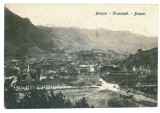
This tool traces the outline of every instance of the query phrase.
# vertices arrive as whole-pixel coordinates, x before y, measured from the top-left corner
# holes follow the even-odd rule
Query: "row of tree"
[[[82,99],[75,102],[73,102],[69,99],[66,98],[61,92],[57,93],[54,93],[54,91],[51,91],[49,92],[45,90],[37,90],[36,88],[29,91],[25,93],[17,93],[14,88],[9,86],[5,86],[4,90],[4,101],[5,105],[4,105],[6,109],[28,109],[45,108],[88,108],[93,107],[95,106],[90,106],[85,98],[82,98]],[[23,94],[23,98],[21,98],[22,96]]]

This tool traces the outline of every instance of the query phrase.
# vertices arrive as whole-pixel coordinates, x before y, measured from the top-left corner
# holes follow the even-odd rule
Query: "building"
[[[144,74],[144,76],[151,75],[151,70],[150,66],[144,67],[145,66],[140,66],[138,67],[134,66],[133,68],[133,72],[137,73],[143,76]]]
[[[135,80],[139,78],[138,74],[137,74],[133,72],[108,72],[110,73],[106,73],[105,76],[105,80],[110,83],[118,83],[122,81],[124,81]]]
[[[65,79],[68,80],[66,79],[72,80],[76,80],[77,78],[78,73],[74,72],[59,72],[57,73],[59,77],[59,78],[64,79]]]
[[[21,86],[26,85],[32,85],[37,81],[39,81],[39,77],[40,78],[36,71],[32,69],[30,69],[30,65],[28,63],[27,68],[26,70],[25,68],[25,70],[18,73],[17,78],[18,85],[23,85]]]
[[[84,85],[88,86],[97,85],[97,86],[101,85],[101,82],[99,81],[99,77],[98,73],[94,72],[90,72],[90,71],[86,69],[82,69],[80,70],[79,71],[79,75],[77,77],[79,83],[84,83]]]
[[[96,74],[91,73],[93,74],[89,75],[79,75],[78,78],[79,83],[82,82],[85,84],[83,85],[89,86],[96,85],[97,86],[101,85],[101,82],[99,80],[99,76]]]

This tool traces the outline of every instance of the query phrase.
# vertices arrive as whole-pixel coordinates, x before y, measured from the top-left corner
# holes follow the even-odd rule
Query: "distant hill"
[[[56,47],[58,48],[62,48],[69,52],[74,52],[84,50],[90,50],[96,47],[96,45],[86,36],[80,31],[80,29],[71,28],[55,27],[49,27],[39,26],[39,28],[45,31],[52,39],[56,43]]]
[[[141,35],[134,34],[130,32],[126,31],[113,31],[105,29],[83,29],[71,27],[72,28],[54,27],[42,27],[42,26],[38,28],[42,28],[44,30],[48,30],[48,34],[50,34],[50,35],[56,43],[57,45],[62,46],[66,48],[70,51],[85,50],[95,49],[99,49],[104,51],[113,50],[120,53],[120,52],[124,53],[125,52],[135,52],[139,49],[148,50],[152,48],[154,48],[158,46],[158,38],[156,37],[149,37]]]
[[[36,57],[38,56],[45,55],[47,56],[59,51],[72,52],[97,49],[101,50],[105,52],[108,52],[108,50],[112,50],[116,52],[117,53],[123,54],[127,54],[135,52],[139,49],[148,50],[152,48],[154,48],[158,46],[158,38],[156,37],[148,37],[131,33],[132,32],[124,31],[113,31],[105,29],[83,29],[71,27],[70,28],[56,27],[34,26],[28,18],[22,18],[19,16],[11,12],[9,9],[5,8],[5,59],[12,58],[20,58],[26,55],[28,56],[32,56]]]
[[[158,48],[153,48],[153,49],[145,51],[141,51],[141,49],[138,50],[136,54],[128,56],[130,57],[128,58],[122,62],[122,65],[126,66],[127,68],[132,69],[133,67],[134,66],[139,67],[141,64],[141,66],[145,66],[145,67],[149,66],[153,69],[157,69],[158,65]]]
[[[101,48],[104,49],[104,48],[116,51],[117,52],[135,52],[139,49],[148,50],[152,48],[158,47],[158,37],[149,37],[132,33],[128,31],[115,31],[104,29],[96,29],[98,30],[92,29],[93,30],[81,29],[82,33],[86,36],[92,41],[98,45],[101,45]]]

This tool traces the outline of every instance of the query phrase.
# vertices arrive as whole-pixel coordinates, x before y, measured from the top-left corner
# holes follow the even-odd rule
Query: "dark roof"
[[[123,75],[121,76],[125,75],[123,76],[128,75],[136,75],[136,73],[132,72],[111,72],[108,74],[113,76],[116,75],[114,76]]]

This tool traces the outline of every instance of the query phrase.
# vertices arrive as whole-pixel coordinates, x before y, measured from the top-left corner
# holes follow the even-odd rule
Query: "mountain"
[[[80,29],[76,28],[71,28],[55,27],[49,27],[39,26],[39,28],[47,32],[47,34],[53,39],[55,43],[57,48],[62,48],[66,50],[68,52],[74,52],[84,50],[89,50],[93,49],[98,45],[96,45],[86,36],[82,33]]]
[[[158,63],[158,48],[154,48],[150,50],[143,51],[140,49],[133,55],[131,55],[126,59],[122,62],[123,65],[130,69],[132,69],[133,66],[140,67],[138,66],[143,66],[145,67],[150,66],[152,70],[153,69],[157,69]]]
[[[115,31],[104,29],[96,29],[98,30],[92,29],[94,30],[82,30],[82,33],[87,36],[87,37],[98,45],[101,45],[101,47],[116,51],[125,52],[135,52],[139,49],[148,50],[150,49],[158,46],[158,37],[149,37],[132,33],[128,31]]]
[[[46,52],[50,52],[51,50],[54,46],[55,45],[53,40],[48,36],[46,32],[33,25],[28,18],[22,18],[15,14],[10,11],[9,9],[5,8],[5,46],[5,59],[10,58],[20,58],[26,55],[29,56],[33,56],[46,53]]]
[[[26,55],[27,56],[37,57],[38,56],[44,55],[48,56],[60,51],[71,52],[81,51],[86,50],[90,50],[97,49],[101,50],[105,52],[108,52],[108,50],[112,50],[116,52],[117,53],[123,54],[127,54],[135,52],[139,49],[148,50],[152,48],[154,48],[158,46],[158,38],[156,37],[150,37],[134,34],[130,32],[126,31],[113,31],[105,29],[84,29],[72,27],[68,28],[60,27],[53,27],[37,26],[33,25],[29,19],[27,18],[23,18],[11,12],[9,9],[5,8],[5,59],[12,58],[20,58]]]
[[[113,31],[105,29],[83,29],[71,27],[72,28],[55,27],[51,27],[53,28],[47,28],[51,30],[49,31],[51,32],[47,33],[51,35],[51,37],[54,36],[53,38],[56,42],[56,44],[61,45],[62,45],[71,51],[71,50],[75,50],[94,49],[99,49],[104,51],[113,50],[120,53],[121,52],[135,52],[139,49],[148,50],[152,48],[154,48],[158,46],[158,38],[156,37],[149,37],[141,35],[134,34],[130,32],[126,31]],[[45,27],[41,27],[43,26],[39,27],[42,28],[45,30]]]

